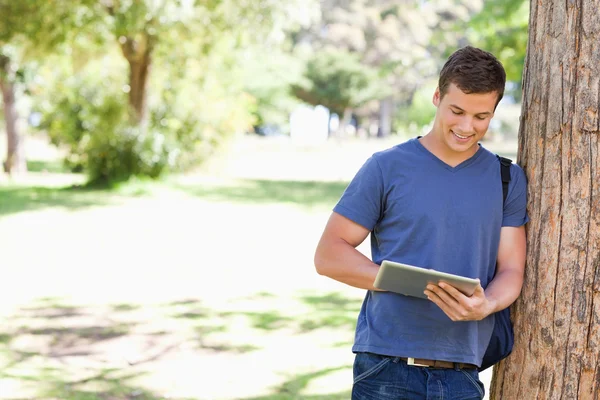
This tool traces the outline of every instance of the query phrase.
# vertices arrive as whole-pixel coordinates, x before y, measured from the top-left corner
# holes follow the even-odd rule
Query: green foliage
[[[400,108],[395,115],[395,119],[394,123],[398,130],[407,131],[411,131],[418,130],[426,126],[432,122],[435,116],[436,109],[432,102],[432,97],[437,84],[434,82],[431,84],[427,85],[416,91],[411,102],[408,106]]]
[[[289,115],[300,101],[290,93],[289,87],[301,78],[304,65],[301,59],[290,54],[286,54],[282,51],[271,50],[266,60],[264,54],[270,50],[259,47],[252,50],[256,53],[248,56],[249,60],[244,66],[242,79],[245,91],[254,98],[254,105],[252,111],[256,125],[273,124],[283,127],[288,127]]]
[[[293,94],[301,100],[312,105],[322,105],[337,113],[342,114],[346,109],[358,107],[370,100],[386,97],[388,93],[378,75],[378,71],[360,62],[358,54],[337,50],[325,50],[314,54],[307,63],[306,70],[300,83],[291,85]]]
[[[245,75],[241,72],[246,65],[238,62],[243,57],[232,36],[224,35],[211,46],[211,51],[199,58],[193,56],[200,47],[199,42],[191,38],[176,52],[169,53],[170,40],[159,45],[156,50],[160,57],[154,67],[153,75],[150,81],[150,92],[149,105],[151,126],[166,137],[171,137],[176,144],[177,157],[175,167],[179,170],[185,170],[202,162],[237,133],[248,130],[255,121],[252,114],[256,104],[252,97],[245,92],[243,86]],[[180,41],[186,41],[184,33],[179,35]]]
[[[126,179],[133,175],[156,177],[167,171],[182,171],[201,163],[234,134],[246,130],[252,123],[252,98],[238,89],[241,84],[234,66],[227,68],[227,59],[231,54],[224,49],[201,60],[186,59],[185,64],[167,62],[155,64],[154,73],[149,83],[148,125],[137,126],[129,122],[127,105],[125,61],[116,55],[115,47],[104,59],[90,61],[76,72],[76,66],[62,62],[58,56],[52,60],[56,63],[54,68],[46,67],[39,78],[46,83],[37,88],[37,108],[43,115],[42,129],[47,131],[53,142],[67,151],[66,164],[72,170],[85,171],[91,180],[117,181]]]
[[[42,105],[43,121],[41,128],[47,131],[53,143],[67,149],[66,165],[73,170],[84,170],[92,181],[113,181],[124,180],[133,175],[144,175],[156,178],[172,164],[172,149],[164,135],[143,127],[130,125],[124,95],[116,86],[92,74],[79,74],[58,83],[52,92],[57,94]]]
[[[171,143],[172,158],[169,164],[172,169],[183,171],[199,164],[206,159],[219,147],[235,134],[243,131],[250,127],[253,120],[250,113],[251,105],[251,98],[243,93],[234,94],[224,93],[224,87],[217,85],[198,91],[198,86],[190,85],[190,81],[182,80],[175,85],[162,91],[161,99],[151,111],[150,125],[156,134],[169,139]]]
[[[50,53],[69,40],[82,33],[81,28],[90,27],[100,21],[99,17],[94,11],[92,6],[97,5],[97,0],[74,0],[67,2],[51,2],[44,0],[0,0],[0,45],[8,43],[16,44],[15,41],[26,48],[26,52],[36,53],[39,58],[40,53]],[[29,58],[36,58],[34,54]]]
[[[521,80],[528,39],[529,7],[529,2],[525,0],[490,0],[485,2],[482,11],[469,22],[468,36],[472,43],[489,51],[496,55],[503,64],[507,73],[507,80],[520,84]],[[520,85],[518,85],[516,90],[511,94],[520,99]]]

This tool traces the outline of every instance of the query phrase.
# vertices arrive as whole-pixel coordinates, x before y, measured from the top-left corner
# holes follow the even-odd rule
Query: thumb
[[[475,289],[475,293],[478,294],[484,294],[484,290],[480,283],[479,278],[478,280],[478,284]]]

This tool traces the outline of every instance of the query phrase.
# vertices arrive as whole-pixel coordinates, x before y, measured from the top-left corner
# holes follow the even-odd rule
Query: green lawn
[[[49,176],[47,184],[38,178],[35,185],[1,183],[0,188],[0,239],[4,249],[1,260],[8,289],[2,293],[0,340],[0,399],[277,399],[348,399],[351,380],[351,340],[362,293],[319,277],[312,267],[312,251],[330,210],[347,183],[333,182],[254,179],[168,179],[158,182],[134,182],[110,189],[88,188],[71,184],[57,185]]]
[[[372,152],[388,147],[392,142],[369,141],[350,143],[332,143],[317,149],[298,149],[282,141],[246,140],[196,175],[175,176],[156,182],[136,180],[110,188],[86,188],[81,176],[67,174],[53,158],[28,163],[33,172],[23,181],[0,180],[0,263],[4,277],[0,296],[0,399],[182,399],[229,400],[348,399],[352,380],[352,342],[355,321],[364,292],[317,275],[313,266],[313,251],[332,208],[353,174]],[[514,146],[506,146],[502,153],[509,156]],[[369,255],[368,242],[358,248]]]

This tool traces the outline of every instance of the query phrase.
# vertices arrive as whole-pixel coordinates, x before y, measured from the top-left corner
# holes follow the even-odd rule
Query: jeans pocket
[[[385,357],[380,361],[366,370],[362,372],[356,371],[360,373],[355,376],[353,383],[355,384],[368,377],[374,375],[383,369],[391,360],[391,358]],[[371,357],[371,356],[364,354],[360,354],[356,357]]]
[[[468,380],[476,389],[479,393],[482,399],[483,399],[484,395],[485,395],[484,386],[482,382],[477,378],[471,375],[468,371],[462,370],[460,371],[466,376]]]

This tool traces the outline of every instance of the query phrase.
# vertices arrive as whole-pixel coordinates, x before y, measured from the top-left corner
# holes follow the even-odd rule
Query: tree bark
[[[134,122],[142,126],[146,121],[146,110],[147,86],[151,63],[151,56],[153,48],[153,41],[151,36],[147,34],[140,34],[136,38],[128,37],[120,38],[121,48],[124,56],[128,62],[130,71],[129,80],[129,104],[133,113]]]
[[[521,295],[512,308],[515,333],[515,345],[512,355],[495,367],[490,394],[490,399],[600,399],[600,95],[600,17],[598,0],[561,1],[541,0],[531,2],[529,40],[524,73],[524,91],[519,139],[518,161],[525,169],[529,184],[528,212],[531,220],[527,226],[528,253],[524,287]]]
[[[23,174],[27,172],[27,168],[23,145],[24,143],[23,138],[18,129],[18,113],[16,107],[14,83],[11,80],[12,71],[11,70],[11,62],[10,58],[4,55],[0,55],[0,89],[2,93],[6,128],[7,144],[7,153],[3,165],[4,171],[10,175],[19,174]]]

